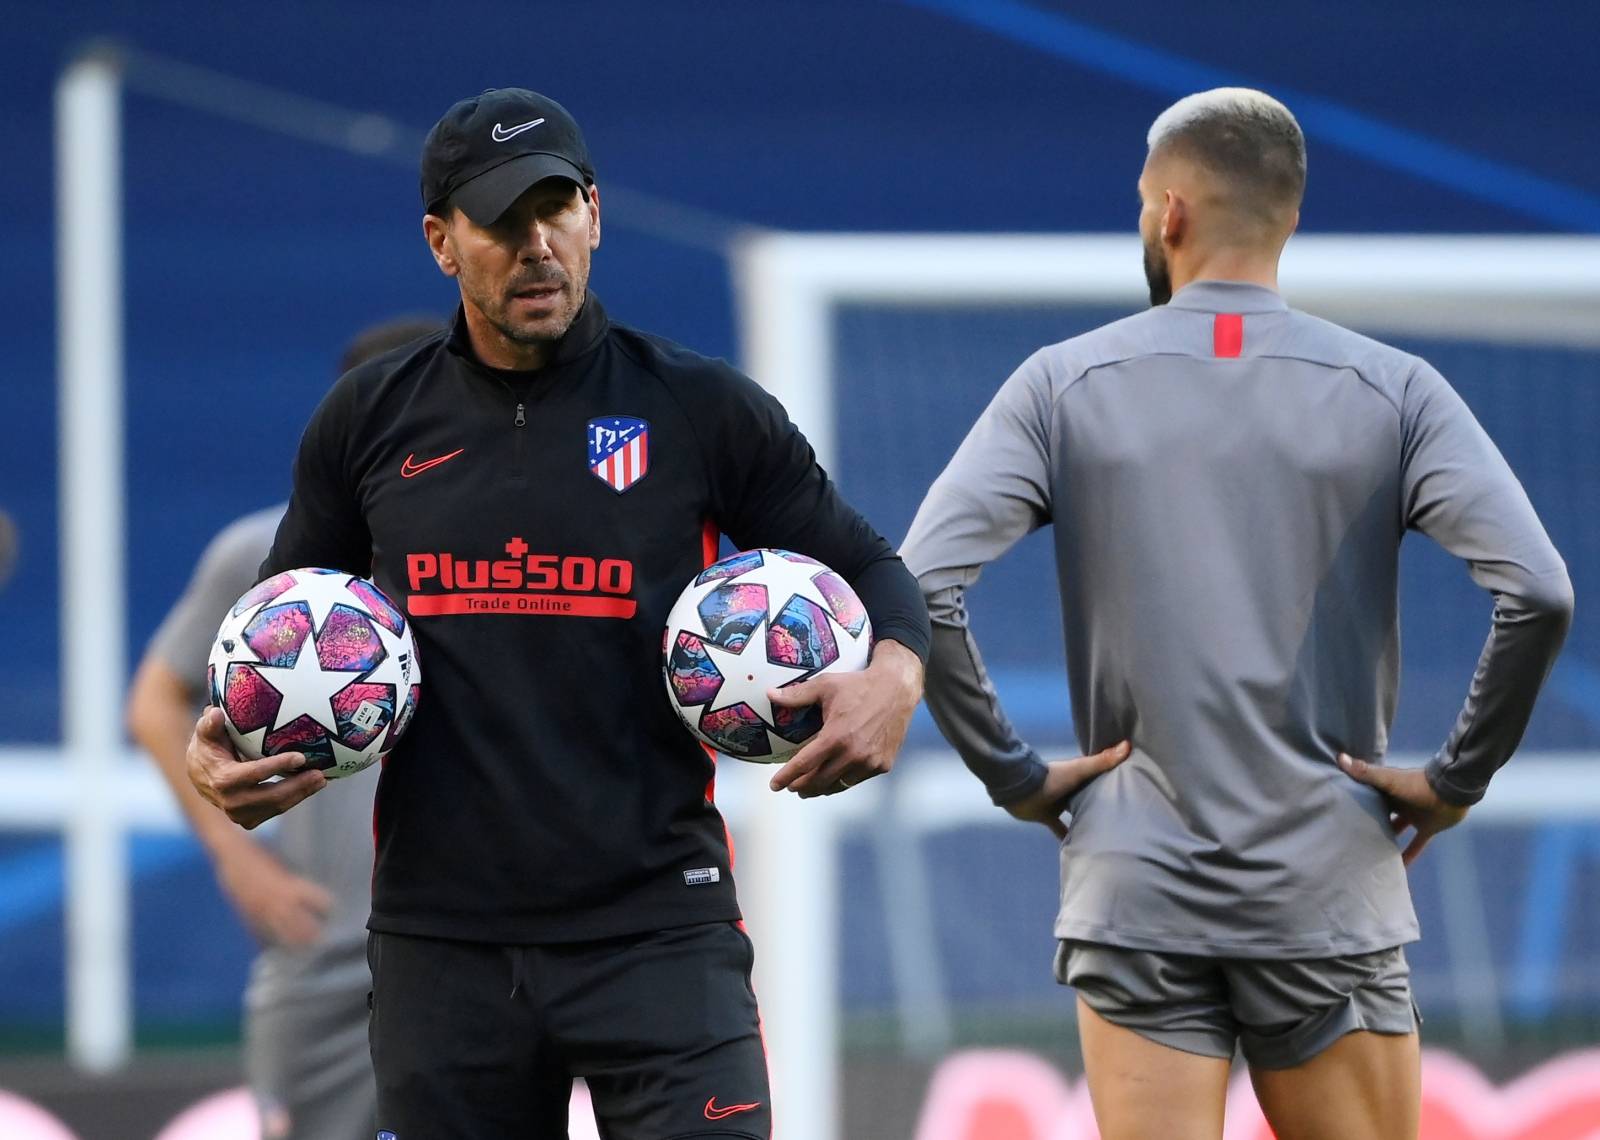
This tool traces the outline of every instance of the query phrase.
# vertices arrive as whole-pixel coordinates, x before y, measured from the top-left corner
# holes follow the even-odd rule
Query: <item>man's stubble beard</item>
[[[514,300],[510,291],[534,283],[529,280],[521,280],[491,293],[486,297],[473,280],[466,283],[474,294],[474,304],[492,326],[509,342],[527,346],[552,344],[566,335],[582,307],[583,292],[573,299],[554,325],[542,321],[539,327],[532,328],[514,323],[509,315]],[[570,278],[563,273],[561,297],[565,302],[569,299]]]
[[[1146,241],[1144,247],[1143,266],[1152,306],[1160,306],[1170,302],[1172,291],[1169,267],[1159,246]]]
[[[582,305],[581,295],[570,307],[558,315],[556,324],[542,323],[536,328],[531,329],[514,325],[507,315],[511,303],[511,299],[504,299],[497,319],[491,317],[491,323],[511,342],[526,345],[536,345],[551,344],[563,338],[571,328]],[[567,295],[564,289],[561,295],[565,301]]]

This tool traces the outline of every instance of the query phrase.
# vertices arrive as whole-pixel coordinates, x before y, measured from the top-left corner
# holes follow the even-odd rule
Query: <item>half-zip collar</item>
[[[472,346],[462,304],[458,306],[445,342],[448,351],[474,370],[510,385],[525,385],[530,382],[547,382],[564,376],[573,366],[583,364],[599,346],[609,327],[609,320],[597,296],[590,289],[580,310],[566,334],[557,341],[545,366],[534,370],[500,369],[480,361]]]

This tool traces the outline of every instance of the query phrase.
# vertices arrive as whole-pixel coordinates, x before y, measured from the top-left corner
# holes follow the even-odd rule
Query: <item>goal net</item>
[[[849,795],[800,805],[751,796],[735,832],[748,829],[742,892],[758,944],[758,980],[788,1136],[854,1135],[875,1116],[914,1119],[931,1070],[951,1050],[986,1044],[1023,1045],[1078,1072],[1070,996],[1050,981],[1056,862],[1044,831],[1016,826],[988,802],[921,713],[896,774]],[[1001,382],[1029,353],[1147,305],[1137,237],[1086,235],[762,235],[745,242],[734,265],[747,369],[781,398],[852,502],[895,541],[904,534],[922,495]],[[1520,1070],[1567,1045],[1600,1040],[1600,915],[1580,902],[1600,885],[1600,627],[1580,603],[1578,622],[1521,751],[1466,828],[1439,841],[1412,874],[1427,939],[1410,954],[1431,1044],[1449,1046],[1495,1077]],[[1600,561],[1600,320],[1600,239],[1409,236],[1297,236],[1285,256],[1282,284],[1289,303],[1426,356],[1452,381],[1505,452],[1570,564],[1580,598]],[[1392,741],[1398,761],[1421,762],[1449,730],[1489,624],[1490,603],[1457,563],[1419,536],[1403,544],[1403,698]],[[1049,539],[1034,534],[988,571],[970,595],[975,627],[1009,713],[1034,744],[1073,749]]]

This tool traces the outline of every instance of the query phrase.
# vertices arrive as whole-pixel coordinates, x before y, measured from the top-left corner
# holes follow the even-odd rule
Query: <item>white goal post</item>
[[[1048,303],[1142,307],[1148,302],[1137,235],[951,234],[909,235],[767,233],[750,236],[737,247],[733,269],[745,369],[780,399],[831,472],[838,473],[834,323],[841,304],[997,306]],[[1306,235],[1293,238],[1283,260],[1281,284],[1292,305],[1352,326],[1494,341],[1600,346],[1600,237]],[[870,815],[887,796],[871,787],[865,792],[801,804],[788,797],[759,796],[750,806],[752,829],[741,897],[758,945],[757,981],[788,1140],[832,1140],[840,1134],[836,847],[840,828]],[[1477,818],[1600,818],[1600,782],[1562,758],[1527,757],[1505,771]],[[937,798],[926,795],[934,780],[911,777],[895,797],[913,828],[936,819],[969,823],[997,817],[971,781],[951,781],[942,765]],[[996,389],[1005,376],[971,378]]]
[[[125,690],[126,631],[121,183],[121,102],[115,70],[101,58],[79,59],[63,73],[56,88],[58,385],[62,751],[72,773],[76,802],[64,823],[67,857],[67,1008],[69,1053],[79,1066],[91,1072],[107,1072],[127,1059],[131,1037],[127,866],[113,777],[124,749],[119,697]],[[106,700],[70,699],[73,694],[104,694]]]

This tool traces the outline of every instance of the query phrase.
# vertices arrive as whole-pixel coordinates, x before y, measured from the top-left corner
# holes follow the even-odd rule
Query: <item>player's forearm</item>
[[[1005,715],[967,624],[962,589],[956,585],[932,591],[927,597],[932,629],[932,641],[925,686],[925,699],[936,725],[970,770],[982,781],[993,802],[1002,807],[1035,793],[1044,783],[1046,768],[1039,756],[1019,737]]]
[[[1426,769],[1429,783],[1440,797],[1455,805],[1471,805],[1482,798],[1493,775],[1511,756],[1522,737],[1539,692],[1559,652],[1571,622],[1573,607],[1572,588],[1563,568],[1528,576],[1516,591],[1498,594],[1491,631],[1479,660],[1466,701],[1447,742]]]
[[[127,711],[128,727],[136,742],[149,754],[196,835],[215,859],[222,857],[237,844],[250,842],[245,833],[198,793],[189,780],[186,757],[187,746],[194,727],[194,714],[188,689],[174,673],[158,661],[148,659],[140,665],[131,688]]]
[[[925,665],[923,659],[917,652],[896,639],[876,639],[871,653],[869,668],[892,677],[899,688],[908,695],[908,708],[913,711],[924,691]]]

